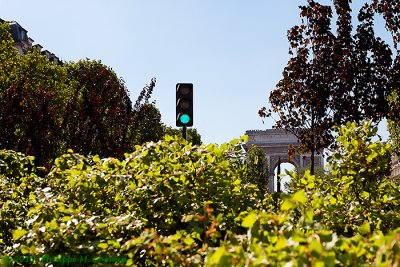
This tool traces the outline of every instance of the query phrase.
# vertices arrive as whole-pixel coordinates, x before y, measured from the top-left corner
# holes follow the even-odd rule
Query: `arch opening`
[[[289,162],[281,162],[280,167],[280,178],[279,176],[280,184],[280,188],[281,192],[287,193],[288,192],[287,185],[291,180],[290,176],[285,173],[288,171],[294,171],[296,170],[296,166],[293,163]],[[274,169],[274,178],[273,176],[274,182],[274,192],[277,192],[278,190],[278,175],[277,177],[278,171],[278,163]]]

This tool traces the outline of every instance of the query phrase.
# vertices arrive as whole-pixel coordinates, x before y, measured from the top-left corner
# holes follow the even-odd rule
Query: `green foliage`
[[[18,263],[14,260],[8,266],[63,266],[62,258],[85,256],[87,260],[85,264],[95,266],[296,266],[400,266],[400,188],[386,180],[388,144],[372,140],[376,130],[367,122],[360,126],[350,123],[339,129],[338,146],[329,159],[330,170],[328,175],[314,176],[307,171],[302,177],[292,173],[292,194],[280,194],[276,199],[260,193],[256,186],[245,181],[251,172],[238,139],[220,146],[212,145],[194,146],[177,137],[166,136],[164,140],[139,146],[123,160],[93,156],[82,156],[71,151],[56,160],[52,171],[44,179],[35,175],[32,158],[10,151],[0,152],[0,193],[5,201],[0,212],[0,259],[25,256],[37,261],[33,263]],[[123,262],[109,264],[98,259],[122,257]],[[55,256],[52,262],[40,262],[40,257]]]
[[[393,149],[393,150],[399,158],[400,156],[400,128],[399,121],[397,120],[388,120],[388,130],[390,134],[390,138],[392,143]],[[393,90],[390,96],[389,97],[389,101],[392,111],[395,112],[396,107],[400,105],[400,101],[397,90]],[[396,117],[398,117],[397,115],[396,113]]]
[[[210,249],[206,257],[205,266],[400,266],[400,188],[387,180],[385,176],[388,168],[388,159],[387,155],[390,150],[390,145],[371,139],[376,133],[376,128],[371,126],[371,122],[365,122],[360,126],[349,123],[339,129],[338,146],[328,161],[330,165],[330,175],[316,177],[308,171],[301,177],[292,172],[292,195],[282,195],[278,201],[279,209],[273,210],[251,212],[243,219],[242,226],[248,229],[247,235],[236,235],[218,247]]]
[[[247,175],[244,179],[246,181],[258,185],[259,189],[264,192],[267,188],[268,182],[269,168],[265,151],[257,146],[251,146],[247,151],[246,155]]]
[[[12,45],[13,41],[11,34],[9,32],[10,27],[8,23],[0,23],[0,100],[5,92],[5,88],[8,88],[13,80],[15,80],[16,76],[16,70],[19,64],[19,60],[18,60],[20,56],[17,51]]]
[[[132,129],[133,134],[133,138],[132,143],[136,145],[140,145],[150,141],[156,142],[162,138],[165,132],[165,125],[161,121],[161,114],[154,104],[146,104],[141,108],[143,109],[139,112],[143,114],[138,122],[134,124],[135,129]]]
[[[187,128],[187,140],[194,145],[198,145],[202,144],[201,137],[201,135],[197,132],[196,128]],[[169,126],[167,127],[165,127],[165,134],[172,136],[174,136],[174,135],[182,137],[182,128],[177,129]]]
[[[339,177],[347,176],[354,181],[351,186],[354,192],[360,193],[363,191],[372,192],[379,185],[383,178],[387,177],[390,173],[390,163],[391,147],[389,143],[381,142],[380,136],[378,141],[373,141],[378,129],[372,126],[372,121],[362,123],[364,124],[359,126],[354,123],[348,123],[344,126],[338,129],[339,135],[337,139],[338,146],[328,160],[332,166],[332,175]]]
[[[38,258],[44,254],[64,256],[82,254],[89,257],[102,256],[128,255],[137,262],[146,263],[163,259],[153,258],[153,244],[145,244],[145,240],[153,241],[162,239],[154,249],[163,251],[169,247],[169,253],[173,253],[172,243],[183,242],[189,253],[192,248],[200,249],[207,244],[218,244],[222,238],[232,231],[240,233],[242,226],[236,218],[243,212],[257,207],[260,203],[261,196],[255,186],[243,183],[240,177],[245,171],[244,157],[240,142],[236,140],[218,147],[214,145],[194,146],[177,137],[166,136],[166,140],[155,143],[148,143],[141,147],[137,147],[135,152],[127,155],[123,161],[113,158],[101,159],[97,156],[84,157],[71,152],[56,159],[54,168],[45,178],[31,177],[33,184],[40,184],[29,197],[29,205],[25,207],[25,213],[21,215],[21,221],[6,230],[7,234],[13,236],[13,245],[8,241],[0,250],[10,255],[32,255]],[[155,229],[148,232],[154,234],[145,238],[146,229]],[[143,255],[144,245],[148,252]]]
[[[393,151],[396,153],[397,157],[400,157],[400,125],[397,123],[393,121],[388,121],[388,130],[390,134],[390,138],[393,146]]]
[[[0,23],[0,148],[16,150],[35,157],[36,164],[50,168],[53,160],[64,153],[70,148],[84,154],[97,154],[103,157],[110,156],[121,158],[126,151],[132,151],[135,144],[142,144],[147,141],[158,141],[164,134],[164,126],[161,122],[161,115],[155,106],[148,103],[155,85],[155,79],[151,79],[151,85],[143,87],[133,108],[123,80],[119,78],[114,71],[99,61],[91,60],[82,60],[75,63],[60,65],[55,64],[36,51],[31,51],[24,55],[20,55],[14,47],[8,23]]]
[[[251,219],[251,223],[244,226],[249,229],[247,235],[237,236],[218,248],[210,250],[207,256],[205,266],[398,266],[400,259],[400,228],[385,235],[380,231],[366,237],[358,234],[350,238],[339,236],[335,233],[325,230],[304,230],[293,225],[288,218],[288,213],[292,208],[280,214],[274,214],[268,213],[250,214],[251,218],[246,217],[244,221]],[[293,204],[302,206],[302,202],[292,198]]]
[[[365,222],[369,222],[369,227],[373,230],[377,229],[385,232],[400,226],[400,188],[389,181],[390,159],[390,144],[372,139],[376,136],[377,128],[372,126],[370,122],[365,122],[360,126],[350,123],[338,129],[339,135],[337,139],[338,145],[327,160],[329,165],[329,171],[328,175],[312,176],[307,171],[304,176],[300,177],[292,173],[291,191],[304,190],[313,201],[309,203],[315,211],[313,216],[324,226],[340,234],[348,236],[354,235]]]
[[[14,243],[11,230],[16,229],[25,223],[26,216],[29,209],[34,198],[34,191],[42,185],[42,178],[36,176],[33,158],[13,151],[2,150],[0,153],[0,193],[2,201],[2,207],[0,210],[0,252],[6,247],[11,247]]]

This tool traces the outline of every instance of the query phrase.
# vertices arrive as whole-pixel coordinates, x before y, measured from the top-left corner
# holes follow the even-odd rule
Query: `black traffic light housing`
[[[179,127],[189,126],[193,126],[193,84],[191,83],[178,83],[176,86],[176,126]]]

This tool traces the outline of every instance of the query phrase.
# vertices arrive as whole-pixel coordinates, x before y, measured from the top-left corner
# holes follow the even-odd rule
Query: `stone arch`
[[[252,130],[246,131],[246,135],[248,135],[248,140],[247,147],[254,145],[262,149],[266,152],[269,170],[268,181],[268,189],[270,192],[274,191],[274,171],[280,158],[282,163],[287,162],[293,164],[297,170],[309,168],[311,164],[311,156],[309,153],[299,154],[295,154],[290,160],[288,156],[288,149],[291,144],[298,150],[300,143],[297,138],[297,137],[283,129],[268,129],[266,130]],[[323,160],[322,151],[320,151],[319,155],[315,155],[315,166],[323,167]]]
[[[291,170],[291,171],[300,169],[295,165],[296,164],[292,161],[281,161],[281,164],[279,169],[277,163],[275,166],[271,166],[273,171],[269,175],[270,179],[273,179],[274,183],[274,191],[277,191],[278,187],[278,178],[277,176],[279,170],[281,176],[283,173],[283,176],[279,178],[280,182],[280,191],[285,192],[286,192],[285,187],[285,183],[291,181],[291,176],[290,178],[287,174],[286,176],[285,170]]]

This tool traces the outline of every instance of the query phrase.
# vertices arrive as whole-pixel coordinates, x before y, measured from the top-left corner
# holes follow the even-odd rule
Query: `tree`
[[[151,79],[150,85],[146,85],[141,91],[133,107],[129,97],[128,91],[123,80],[117,77],[116,73],[110,68],[104,65],[100,61],[82,60],[67,66],[69,75],[72,79],[71,84],[75,89],[74,95],[69,101],[67,109],[64,115],[63,128],[67,147],[84,154],[96,154],[103,156],[121,157],[135,146],[150,141],[158,141],[163,135],[163,125],[161,121],[161,114],[154,104],[150,104],[149,100],[156,84],[156,78]]]
[[[135,146],[148,141],[158,141],[165,134],[165,127],[161,121],[161,114],[154,104],[150,104],[149,100],[156,84],[155,78],[143,88],[133,107],[124,81],[110,68],[98,61],[88,59],[69,63],[62,66],[54,64],[36,51],[32,51],[25,55],[20,55],[13,46],[13,40],[9,32],[9,23],[0,23],[0,148],[11,149],[35,156],[36,165],[50,167],[52,160],[64,153],[70,148],[82,154],[97,154],[103,157],[121,157]]]
[[[389,30],[392,35],[394,48],[397,50],[397,54],[395,58],[394,63],[392,70],[391,77],[391,93],[388,99],[389,100],[390,110],[388,117],[388,130],[389,130],[394,152],[400,157],[400,118],[398,114],[400,113],[400,98],[399,100],[400,92],[400,48],[398,45],[400,41],[400,4],[398,1],[388,0],[373,0],[372,6],[376,12],[381,14],[385,20],[386,24],[386,28]]]
[[[136,120],[131,130],[133,134],[133,141],[132,141],[134,145],[141,145],[144,143],[151,141],[157,141],[161,139],[164,135],[165,131],[165,127],[161,120],[161,113],[156,107],[154,103],[150,104],[146,104],[142,107],[138,113],[143,114],[136,117]]]
[[[100,61],[82,60],[81,61],[67,65],[68,74],[72,81],[71,84],[74,89],[74,94],[69,100],[65,111],[63,115],[63,135],[67,147],[84,154],[98,154],[102,156],[113,156],[117,157],[122,155],[130,145],[129,133],[128,129],[133,119],[132,114],[132,105],[124,81],[118,77],[112,69],[104,65]]]
[[[271,92],[270,97],[271,109],[262,108],[259,113],[262,117],[269,116],[274,112],[279,114],[279,118],[276,122],[276,127],[285,129],[296,135],[302,144],[302,149],[311,152],[311,172],[314,173],[314,153],[328,146],[333,142],[332,133],[332,125],[342,125],[347,121],[360,122],[365,119],[370,119],[377,123],[388,114],[389,109],[386,99],[390,90],[390,81],[392,61],[390,47],[382,40],[374,35],[373,22],[374,11],[371,5],[365,4],[358,14],[359,25],[354,36],[352,32],[352,27],[350,1],[333,0],[334,7],[338,17],[337,22],[337,34],[333,34],[330,27],[332,16],[331,7],[322,5],[312,0],[308,0],[308,5],[300,7],[303,21],[301,25],[291,28],[288,32],[288,38],[290,45],[289,53],[293,55],[283,73],[283,78],[277,85],[277,89]]]
[[[378,13],[382,15],[386,23],[386,28],[392,33],[394,47],[399,51],[399,49],[398,45],[400,41],[400,3],[396,0],[372,0],[372,6],[374,10]]]
[[[0,34],[1,38],[0,53],[1,62],[0,73],[0,147],[8,149],[14,149],[35,156],[38,165],[49,165],[49,160],[56,157],[60,143],[59,129],[61,121],[60,114],[62,114],[65,108],[66,100],[71,93],[68,89],[67,83],[68,77],[64,68],[48,61],[45,57],[35,52],[29,53],[23,56],[19,55],[16,49],[12,46],[13,41],[9,32],[9,28],[8,24],[0,24]]]
[[[331,137],[326,130],[332,126],[331,111],[328,104],[329,98],[329,83],[332,78],[332,70],[323,66],[332,66],[332,52],[329,48],[332,46],[334,37],[330,30],[332,13],[329,7],[310,2],[310,6],[306,7],[301,7],[301,16],[307,20],[300,26],[296,26],[288,31],[288,37],[290,45],[290,49],[289,53],[294,55],[289,61],[283,72],[283,78],[277,85],[277,89],[271,92],[270,97],[270,102],[272,106],[272,110],[266,111],[266,107],[260,110],[260,116],[270,116],[272,112],[279,112],[279,119],[276,123],[276,127],[285,129],[295,135],[301,142],[301,148],[302,150],[311,152],[311,171],[314,172],[314,154],[331,142]]]
[[[49,62],[44,56],[34,53],[21,57],[21,67],[18,71],[19,80],[13,81],[4,94],[0,108],[0,126],[1,132],[0,143],[2,147],[9,149],[14,149],[35,156],[38,165],[48,165],[50,159],[54,159],[59,153],[58,148],[61,144],[61,138],[59,130],[61,123],[61,115],[65,107],[65,102],[68,91],[66,86],[67,76],[64,69]]]
[[[375,36],[374,29],[374,11],[371,5],[365,4],[358,13],[358,19],[360,23],[357,28],[354,37],[351,32],[352,29],[350,1],[333,1],[338,14],[338,19],[337,23],[338,27],[336,40],[333,49],[335,57],[334,64],[334,79],[331,83],[332,91],[332,99],[330,102],[334,111],[334,120],[336,125],[342,125],[348,121],[359,123],[363,120],[372,120],[375,124],[383,118],[387,116],[389,109],[387,98],[390,92],[390,86],[391,72],[393,63],[391,48],[380,38]]]
[[[267,189],[266,185],[268,184],[268,178],[274,179],[272,177],[268,177],[269,173],[269,165],[268,167],[266,152],[262,149],[254,145],[247,150],[246,155],[246,160],[247,172],[245,178],[244,176],[244,181],[249,183],[256,184],[261,192],[265,193],[266,189]]]
[[[12,81],[16,80],[16,70],[19,64],[19,58],[20,56],[16,49],[12,46],[13,42],[12,36],[9,31],[10,27],[8,23],[0,23],[0,99],[2,98],[6,90],[10,85]]]
[[[161,114],[159,110],[155,107],[155,100],[153,103],[149,103],[150,98],[153,91],[156,85],[156,79],[152,78],[149,85],[146,85],[141,91],[135,103],[133,110],[133,121],[130,127],[133,137],[132,141],[134,145],[140,145],[146,142],[151,141],[157,141],[161,139],[165,133],[165,127],[161,120]]]

